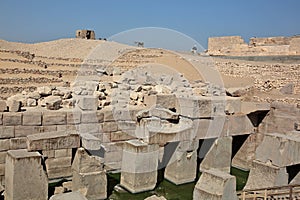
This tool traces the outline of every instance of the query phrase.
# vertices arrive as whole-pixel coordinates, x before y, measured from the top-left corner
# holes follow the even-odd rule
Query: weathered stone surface
[[[257,111],[266,111],[270,110],[270,105],[269,103],[261,102],[243,102],[245,101],[241,102],[241,112],[245,114],[247,114]]]
[[[67,193],[61,194],[57,194],[50,197],[50,200],[88,200],[87,198],[78,191],[76,191],[74,192]]]
[[[199,141],[196,140],[192,141],[180,141],[172,157],[169,161],[165,169],[165,175],[164,177],[168,180],[177,185],[192,182],[195,180],[197,171],[197,154],[198,142]]]
[[[252,167],[252,163],[255,158],[255,153],[257,146],[256,147],[257,136],[258,138],[257,134],[251,134],[246,140],[234,157],[233,156],[232,162],[232,166],[242,169],[246,170],[250,170]]]
[[[236,192],[236,181],[235,177],[231,175],[221,171],[213,169],[213,170],[204,170],[194,189],[193,195],[193,199],[202,200],[214,199],[215,200],[237,200],[238,198]]]
[[[55,179],[64,178],[68,178],[72,177],[72,173],[71,166],[67,167],[63,167],[50,169],[47,170],[48,179]]]
[[[243,189],[250,189],[265,188],[279,186],[284,186],[288,184],[288,174],[285,167],[278,167],[269,162],[267,163],[263,163],[259,161],[254,160],[253,163],[253,167],[250,171],[250,172],[246,185]]]
[[[0,112],[2,112],[6,110],[7,110],[7,105],[5,100],[0,100]]]
[[[157,117],[163,119],[178,120],[179,118],[179,114],[171,111],[169,109],[161,108],[152,108],[150,109],[142,110],[137,113],[136,117],[139,119],[149,117]]]
[[[27,148],[29,151],[42,150],[50,150],[65,149],[76,148],[80,147],[80,138],[78,134],[74,133],[67,133],[63,131],[64,132],[49,132],[32,135],[27,136]]]
[[[13,99],[7,101],[7,105],[9,109],[10,112],[18,112],[20,110],[21,106],[21,101]]]
[[[103,162],[101,158],[96,156],[90,156],[86,151],[84,148],[78,148],[73,162],[72,165],[72,170],[77,172],[80,173],[86,173],[98,171],[102,171],[103,169]]]
[[[157,170],[158,164],[159,146],[156,144],[150,145],[139,140],[131,140],[124,143],[124,148],[123,153],[121,173],[121,185],[131,192],[134,193],[150,190],[154,189],[157,179]]]
[[[295,87],[294,83],[289,83],[285,85],[280,89],[281,94],[282,93],[283,94],[290,95],[294,94],[294,87]]]
[[[12,150],[8,151],[8,155],[6,160],[6,164],[5,189],[5,199],[10,200],[23,200],[24,198],[29,199],[44,200],[48,200],[48,180],[46,175],[41,164],[41,155],[37,152],[28,152],[25,150]]]
[[[57,186],[59,187],[55,187],[54,194],[61,194],[65,192],[65,188],[61,186]]]
[[[14,137],[14,126],[0,126],[0,139],[10,138]]]
[[[28,137],[26,136],[38,133],[43,132],[44,128],[45,127],[39,126],[15,126],[15,137]],[[47,128],[44,130],[48,130]],[[56,131],[56,126],[55,129]]]
[[[264,163],[271,161],[273,165],[280,167],[283,167],[293,165],[300,164],[300,158],[299,154],[300,146],[300,141],[299,134],[295,132],[292,132],[284,134],[273,133],[265,134],[262,142],[257,148],[255,157],[257,158],[255,159]]]
[[[156,107],[160,107],[168,109],[175,108],[177,103],[177,100],[175,95],[173,94],[160,94],[156,95],[144,96],[144,103],[149,107],[151,107],[155,105]]]
[[[11,138],[10,141],[10,148],[11,150],[22,149],[26,149],[27,147],[27,138],[25,137],[22,137],[18,138]]]
[[[120,141],[124,141],[134,139],[136,138],[134,133],[132,134],[126,130],[124,131],[126,132],[120,131],[110,133],[110,136],[109,141],[114,142]]]
[[[0,140],[0,151],[5,151],[9,150],[10,146],[10,140],[8,139],[4,139]]]
[[[216,169],[223,172],[228,173],[230,172],[231,163],[232,145],[232,137],[221,137],[216,140],[207,153],[205,157],[200,165],[200,171],[203,171],[212,169]]]
[[[84,148],[79,148],[76,153],[72,166],[73,175],[72,184],[72,190],[74,191],[78,190],[85,196],[89,199],[105,199],[107,196],[106,192],[107,184],[107,180],[105,172],[103,170],[103,162],[100,157],[88,155]]]
[[[108,198],[107,197],[107,179],[106,174],[104,171],[100,171],[85,173],[79,173],[75,171],[73,171],[72,187],[73,191],[79,191],[88,199],[99,200]]]
[[[38,87],[36,91],[42,96],[47,96],[52,94],[52,88],[48,86],[41,86],[43,87]]]
[[[55,158],[68,157],[72,157],[72,149],[61,149],[57,150],[54,150]]]
[[[82,112],[81,121],[83,123],[100,123],[104,121],[104,113],[92,111],[84,111],[86,112]]]
[[[71,110],[73,111],[67,112],[67,124],[77,124],[81,123],[81,111],[76,109]]]
[[[26,125],[31,126],[37,125],[38,126],[42,124],[42,114],[41,112],[29,111],[23,113],[23,117],[22,124],[26,126]]]
[[[96,133],[100,133],[101,124],[96,123],[84,124],[80,123],[78,126],[79,132],[80,134],[89,133],[93,134]]]
[[[57,168],[71,167],[71,163],[72,157],[63,157],[59,158],[49,158],[45,160],[46,168],[48,170],[49,170]]]
[[[52,111],[54,112],[44,112],[43,115],[43,119],[42,124],[45,125],[62,125],[66,124],[66,113],[64,112],[58,112]]]
[[[82,144],[82,148],[83,146],[85,149],[92,150],[99,150],[101,147],[102,140],[89,133],[81,133],[80,135]]]
[[[98,107],[98,99],[96,97],[92,96],[77,96],[77,104],[79,108],[85,111],[96,111]]]
[[[0,164],[4,164],[6,159],[7,152],[5,151],[1,152],[0,153]]]
[[[3,125],[8,126],[12,126],[21,125],[22,123],[22,114],[20,113],[3,113]]]

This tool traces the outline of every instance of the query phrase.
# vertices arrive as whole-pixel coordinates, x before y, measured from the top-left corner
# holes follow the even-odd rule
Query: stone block
[[[66,124],[66,113],[64,112],[53,111],[51,112],[44,112],[43,115],[43,119],[42,124],[45,125],[62,125]]]
[[[103,169],[103,161],[100,157],[96,156],[92,156],[88,154],[86,150],[83,148],[78,148],[73,162],[72,165],[72,170],[77,172],[80,173],[86,173],[98,171],[102,171]]]
[[[106,132],[114,132],[118,131],[118,124],[119,123],[115,122],[111,121],[113,122],[104,122],[103,125],[103,131]]]
[[[76,148],[80,147],[80,138],[78,134],[76,133],[56,132],[45,132],[47,133],[43,133],[32,135],[27,136],[27,148],[29,151],[44,150],[52,150],[65,149]]]
[[[89,133],[82,133],[80,134],[82,146],[83,147],[86,149],[91,150],[99,150],[101,147],[102,140]]]
[[[10,139],[1,139],[0,142],[0,151],[5,151],[9,150],[10,146]]]
[[[83,113],[82,111],[81,122],[84,123],[100,123],[104,121],[104,113],[92,111],[84,111]]]
[[[159,145],[155,144],[150,145],[139,140],[131,140],[124,143],[124,148],[123,153],[121,173],[121,180],[120,184],[132,193],[136,193],[150,190],[154,189],[157,181],[157,169],[158,165]]]
[[[193,182],[195,180],[197,172],[197,153],[198,141],[194,140],[196,141],[180,141],[176,149],[168,163],[165,169],[165,175],[164,177],[171,182],[177,185]],[[165,149],[166,152],[169,149]],[[167,146],[164,147],[167,148]]]
[[[3,115],[4,114],[0,113],[0,125],[3,125]]]
[[[60,149],[58,150],[54,150],[55,152],[55,158],[68,157],[72,157],[72,149]]]
[[[5,100],[0,100],[0,112],[6,111],[7,109],[7,105]]]
[[[74,109],[71,111],[67,112],[67,124],[77,124],[81,123],[81,111],[79,110]]]
[[[118,132],[114,132],[110,133],[109,141],[114,142],[121,141],[125,141],[129,140],[134,139],[136,138],[134,133],[129,133],[121,131],[116,131]]]
[[[54,169],[57,168],[63,168],[70,167],[71,165],[71,163],[72,157],[62,157],[58,158],[49,158],[45,160],[46,168],[48,170]]]
[[[71,166],[69,167],[64,167],[49,169],[47,170],[48,178],[51,179],[68,178],[72,176],[72,173]]]
[[[61,194],[57,194],[50,197],[50,200],[88,200],[87,198],[78,191],[74,192],[72,192]]]
[[[78,125],[79,132],[80,134],[87,133],[100,133],[100,126],[102,126],[97,123],[83,124],[82,123]]]
[[[236,181],[235,177],[231,175],[221,171],[217,170],[213,169],[215,170],[204,170],[194,189],[193,195],[193,199],[202,200],[214,199],[215,200],[238,200],[238,198],[236,192]]]
[[[32,112],[25,112],[23,113],[23,117],[22,124],[26,126],[40,126],[42,123],[42,113],[40,112],[36,112],[30,111]]]
[[[282,167],[293,165],[300,164],[300,160],[299,153],[298,149],[300,149],[300,143],[299,134],[296,132],[292,132],[284,134],[275,133],[271,133],[265,134],[262,143],[257,147],[255,156],[256,160],[260,161],[264,163],[271,161],[273,165],[277,166]]]
[[[4,164],[6,159],[7,152],[5,151],[1,152],[0,153],[0,164]]]
[[[55,158],[55,150],[42,150],[42,154],[44,158]]]
[[[27,138],[25,137],[21,137],[17,138],[11,138],[10,141],[10,148],[11,150],[22,149],[26,149],[27,147]]]
[[[84,111],[96,111],[98,107],[98,99],[96,97],[92,96],[78,96],[77,99],[77,106]]]
[[[241,114],[238,114],[234,115],[226,116],[226,122],[229,124],[224,128],[228,128],[226,129],[226,133],[230,136],[232,136],[241,135],[254,133],[254,127],[251,121],[247,116],[248,115]]]
[[[230,173],[231,162],[232,146],[232,137],[222,137],[217,139],[216,139],[214,143],[209,150],[200,165],[200,171],[208,170],[213,169],[218,169],[218,170],[226,173]]]
[[[9,109],[10,112],[18,112],[20,110],[21,106],[21,101],[13,99],[7,101],[7,105]]]
[[[79,191],[88,199],[99,200],[108,198],[107,197],[107,180],[106,173],[103,171],[92,172],[86,173],[79,173],[75,171],[73,171],[72,187],[73,191]]]
[[[41,155],[37,152],[28,152],[25,150],[12,150],[8,152],[8,157],[7,155],[5,170],[6,174],[5,179],[5,199],[10,200],[23,200],[26,196],[26,199],[47,200],[48,198],[48,180],[46,175],[41,164]]]
[[[46,106],[47,109],[52,110],[56,110],[60,109],[62,101],[61,97],[57,96],[47,96],[49,97],[45,97],[44,99]]]
[[[0,164],[0,176],[4,176],[5,174],[5,164]]]
[[[40,126],[15,126],[15,137],[27,137],[29,135],[36,134],[42,132],[42,127]]]
[[[22,113],[3,113],[3,125],[8,126],[12,126],[21,125],[22,123]]]
[[[11,138],[13,138],[15,135],[14,130],[14,126],[0,126],[0,139]]]
[[[247,182],[244,188],[245,189],[251,189],[264,188],[280,186],[284,186],[288,185],[288,174],[285,167],[280,167],[273,165],[270,162],[266,163],[261,162],[256,160],[253,161],[253,166],[250,171]]]
[[[147,106],[148,107],[154,106],[155,105],[156,107],[160,107],[168,109],[176,108],[177,103],[177,99],[175,95],[173,94],[160,94],[156,95],[144,96],[144,102]]]

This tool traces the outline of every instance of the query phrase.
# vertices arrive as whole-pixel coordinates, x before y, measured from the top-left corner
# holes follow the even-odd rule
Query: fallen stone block
[[[78,191],[76,191],[74,192],[67,193],[61,194],[57,194],[50,197],[50,200],[88,200],[87,198]]]
[[[47,96],[52,94],[52,88],[48,86],[44,86],[40,87],[37,87],[36,93],[37,92],[42,96]]]
[[[246,185],[245,185],[244,189],[248,190],[260,188],[264,188],[280,186],[284,186],[288,185],[288,174],[285,167],[279,167],[272,164],[271,162],[265,163],[255,160],[253,162],[253,166],[250,171]]]
[[[107,180],[106,173],[103,171],[92,172],[86,173],[79,173],[75,171],[73,171],[72,186],[72,190],[74,191],[78,191],[82,194],[88,199],[99,200],[106,199],[107,197]]]
[[[27,148],[29,151],[44,150],[52,150],[65,149],[76,148],[80,147],[80,138],[78,134],[76,133],[67,133],[64,131],[62,132],[49,132],[31,135],[27,136]]]
[[[152,106],[165,108],[168,109],[172,109],[176,108],[177,103],[177,99],[175,95],[173,94],[158,94],[156,95],[144,96],[144,102],[147,106],[148,107],[152,107]]]
[[[136,193],[150,190],[154,189],[157,181],[157,169],[158,165],[159,145],[155,144],[150,145],[139,140],[131,140],[124,143],[124,148],[123,153],[121,173],[121,180],[120,184],[132,193]]]
[[[77,103],[76,105],[81,109],[85,111],[96,111],[98,108],[98,99],[96,97],[92,96],[77,96]]]
[[[100,157],[96,156],[90,156],[86,151],[84,148],[78,148],[73,162],[72,165],[72,170],[77,172],[80,173],[86,173],[98,171],[103,171],[103,161]]]
[[[99,150],[101,147],[102,140],[89,133],[81,133],[80,135],[82,144],[82,148],[83,146],[85,149],[92,150]]]
[[[216,169],[223,172],[228,173],[230,173],[231,162],[232,146],[232,137],[222,137],[217,139],[216,139],[214,143],[211,147],[209,151],[207,153],[200,165],[200,171],[203,171],[212,169]]]
[[[236,178],[233,176],[227,173],[217,170],[213,169],[211,170],[207,170],[203,171],[194,189],[193,195],[193,199],[202,200],[214,199],[215,200],[237,200],[238,198],[236,192]]]
[[[5,199],[10,200],[26,199],[47,200],[48,198],[48,180],[46,175],[41,164],[41,155],[37,152],[28,152],[24,150],[12,150],[8,151],[6,162],[6,166],[5,187]]]

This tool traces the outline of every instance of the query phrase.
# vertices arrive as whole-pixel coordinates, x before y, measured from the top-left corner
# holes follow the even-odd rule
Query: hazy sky
[[[12,41],[32,42],[47,41],[60,38],[74,37],[76,29],[92,29],[96,31],[97,38],[110,36],[129,29],[144,27],[160,27],[172,29],[183,33],[193,38],[206,48],[208,36],[241,35],[246,41],[251,37],[255,36],[259,37],[272,36],[291,36],[296,34],[300,34],[300,0],[253,0],[249,1],[241,0],[135,0],[91,0],[87,1],[67,0],[0,0],[0,39]]]

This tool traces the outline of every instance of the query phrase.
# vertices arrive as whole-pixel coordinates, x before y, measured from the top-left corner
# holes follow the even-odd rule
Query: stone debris
[[[52,110],[58,110],[61,106],[62,101],[61,97],[57,96],[49,96],[44,99],[47,109]]]
[[[153,195],[151,196],[144,199],[145,200],[168,200],[166,198],[162,196]]]

